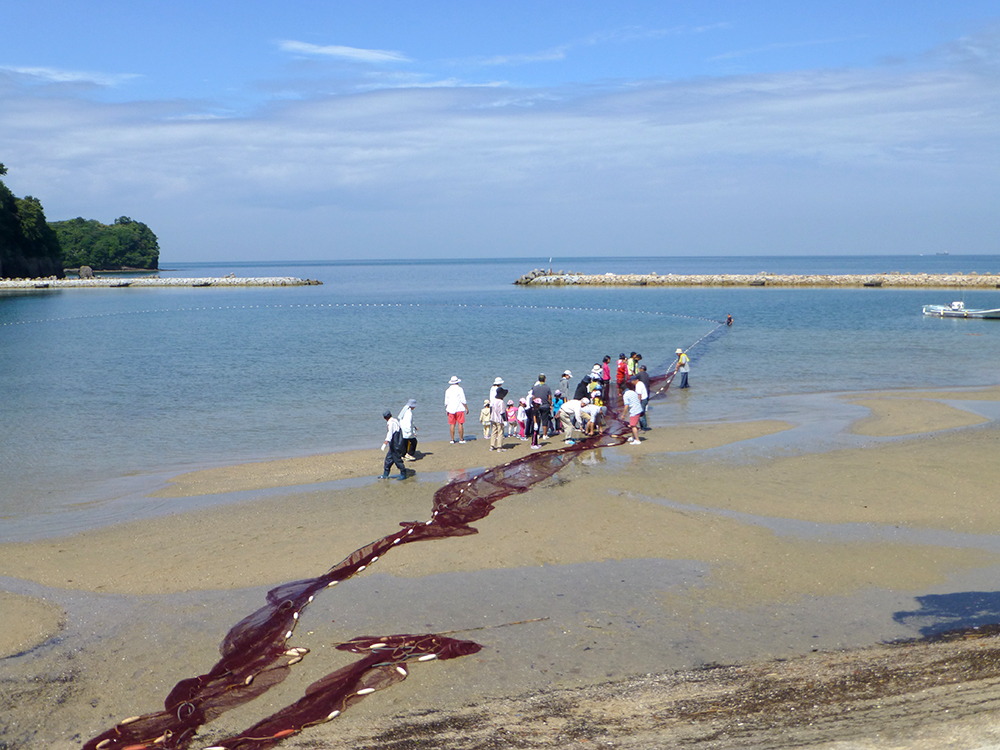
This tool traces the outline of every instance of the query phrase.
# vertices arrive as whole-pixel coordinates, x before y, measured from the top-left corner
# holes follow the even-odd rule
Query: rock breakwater
[[[159,287],[253,287],[322,285],[321,281],[288,277],[228,277],[178,278],[145,277],[127,278],[109,278],[105,277],[81,279],[58,279],[54,277],[29,279],[0,279],[0,290],[7,289],[82,288]]]
[[[555,272],[536,269],[514,281],[514,285],[546,286],[575,285],[598,286],[770,286],[793,287],[889,287],[1000,288],[1000,274],[912,274],[895,272],[875,274],[820,275],[798,275],[765,273],[746,274],[683,275],[677,274],[619,274],[609,273],[596,275],[578,274],[563,271]]]

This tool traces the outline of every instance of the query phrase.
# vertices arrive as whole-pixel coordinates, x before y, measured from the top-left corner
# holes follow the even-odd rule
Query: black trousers
[[[535,415],[536,427],[534,443],[541,437],[548,435],[550,430],[551,416],[551,410],[548,405],[544,405],[533,409]]]
[[[401,474],[405,474],[405,469],[401,454],[394,452],[390,446],[386,452],[384,463],[383,475],[388,475],[393,465],[395,465],[399,470]]]

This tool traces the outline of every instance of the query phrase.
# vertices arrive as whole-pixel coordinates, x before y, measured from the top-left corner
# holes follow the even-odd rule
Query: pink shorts
[[[640,415],[629,416],[629,427],[637,427],[639,424]]]
[[[448,421],[449,425],[464,424],[465,418],[465,411],[454,413],[448,413]]]

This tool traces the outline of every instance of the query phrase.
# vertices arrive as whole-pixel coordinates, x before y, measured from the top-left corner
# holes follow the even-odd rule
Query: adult
[[[590,403],[587,397],[580,399],[571,399],[565,402],[560,410],[558,415],[562,429],[566,436],[564,442],[573,443],[573,431],[574,427],[582,432],[583,426],[582,408]]]
[[[540,448],[539,439],[549,433],[552,410],[552,391],[546,383],[546,377],[543,373],[539,375],[538,380],[531,390],[531,398],[534,405],[535,428],[532,437],[532,448]]]
[[[572,375],[571,371],[567,369],[562,374],[561,378],[559,382],[559,390],[561,390],[563,394],[569,393],[571,385],[571,379]]]
[[[679,372],[681,376],[681,381],[680,388],[684,389],[689,387],[688,378],[690,367],[690,360],[687,354],[680,348],[678,348],[675,353],[678,358],[678,360],[675,366],[675,374]]]
[[[619,394],[621,395],[624,391],[628,373],[626,356],[623,351],[618,358],[616,365],[616,380]]]
[[[589,397],[591,378],[590,374],[588,372],[579,382],[576,387],[573,395],[573,399],[578,400]]]
[[[504,380],[500,376],[496,377],[492,386],[490,390],[489,400],[491,401],[495,396],[497,389],[504,384]]]
[[[602,433],[604,426],[604,407],[596,403],[591,403],[582,407],[581,412],[583,423],[584,431],[587,437],[591,437]]]
[[[460,385],[461,381],[457,376],[452,376],[449,381],[449,386],[446,390],[444,402],[449,424],[451,445],[455,443],[455,427],[458,425],[459,443],[465,443],[464,436],[464,429],[465,415],[469,412],[464,391]]]
[[[508,391],[499,385],[493,392],[493,396],[490,403],[490,451],[503,451],[507,450],[503,447],[504,429],[504,424],[506,420],[506,410],[504,400]]]
[[[643,386],[643,390],[636,389],[640,396],[642,403],[643,413],[640,419],[640,428],[644,431],[648,431],[648,404],[650,393],[650,378],[648,374],[646,366],[640,364],[639,371],[636,380]]]
[[[627,379],[634,379],[638,372],[638,367],[639,355],[634,351],[630,353],[630,354],[626,362],[627,366]]]
[[[497,376],[494,381],[490,389],[489,397],[484,404],[484,410],[482,414],[485,414],[484,429],[484,438],[490,438],[490,431],[492,428],[492,403],[498,390],[503,390],[506,396],[507,390],[502,388],[504,381],[501,377]]]
[[[626,384],[626,389],[623,393],[623,401],[627,411],[628,423],[632,434],[627,442],[631,444],[638,444],[640,441],[638,435],[638,430],[639,418],[643,412],[640,398],[636,392],[634,386],[635,381],[628,381]]]
[[[524,431],[525,439],[529,441],[533,446],[535,442],[534,436],[537,412],[536,414],[534,399],[531,388],[523,399],[525,411],[525,427]]]
[[[731,314],[727,314],[726,325],[728,326],[732,326],[733,324],[733,318]]]
[[[393,464],[399,469],[400,473],[395,479],[401,480],[406,479],[406,471],[402,460],[403,440],[399,422],[393,416],[389,409],[384,409],[383,416],[387,425],[387,433],[381,449],[386,452],[383,469],[383,473],[380,478],[387,479]]]
[[[406,460],[416,460],[416,455],[417,437],[416,439],[417,428],[413,421],[413,412],[417,403],[415,399],[409,399],[407,403],[400,412],[398,419],[403,440],[403,458]]]

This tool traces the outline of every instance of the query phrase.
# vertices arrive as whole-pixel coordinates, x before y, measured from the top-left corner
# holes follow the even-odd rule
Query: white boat
[[[923,305],[923,315],[942,317],[971,318],[983,318],[1000,319],[1000,308],[996,309],[967,309],[963,301],[954,301],[950,306],[940,305]]]

